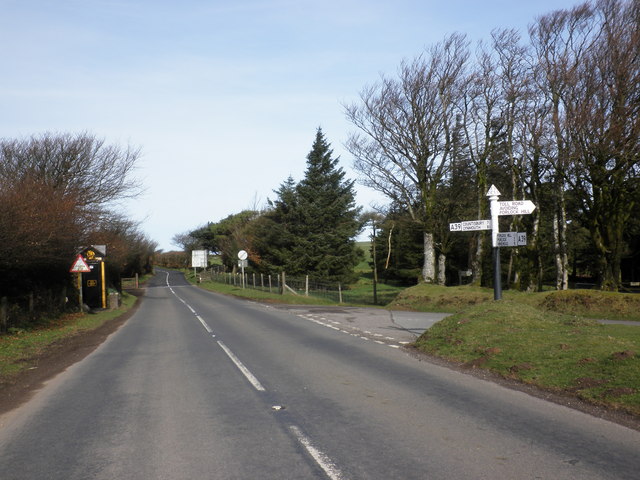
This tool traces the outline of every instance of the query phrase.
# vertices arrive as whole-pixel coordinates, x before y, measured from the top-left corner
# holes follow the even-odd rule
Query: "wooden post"
[[[79,293],[79,311],[82,312],[83,310],[83,302],[82,281],[82,273],[78,272],[77,275],[77,285]]]
[[[338,286],[339,298],[339,302],[341,305],[342,301],[342,294],[341,285],[339,282]]]

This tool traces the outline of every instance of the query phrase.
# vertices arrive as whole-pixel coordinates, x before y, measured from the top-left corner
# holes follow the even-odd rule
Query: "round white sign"
[[[244,250],[240,250],[238,253],[238,258],[241,260],[246,260],[248,257],[248,253]]]

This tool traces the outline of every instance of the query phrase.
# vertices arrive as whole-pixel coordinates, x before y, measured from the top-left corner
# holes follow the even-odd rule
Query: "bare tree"
[[[640,3],[636,1],[601,0],[593,6],[593,22],[597,24],[597,32],[577,69],[577,81],[571,84],[566,93],[567,125],[571,134],[567,181],[581,202],[593,242],[599,255],[598,274],[601,287],[606,290],[618,290],[620,283],[620,262],[626,247],[624,233],[634,206],[638,201],[638,175],[640,171]]]
[[[10,181],[29,177],[65,196],[73,196],[79,207],[90,209],[101,209],[114,202],[139,195],[141,191],[140,183],[132,176],[140,153],[139,149],[106,144],[105,139],[99,139],[89,133],[71,134],[44,134],[23,140],[0,140],[0,178]]]
[[[424,259],[422,275],[425,282],[432,283],[436,281],[436,243],[434,237],[434,215],[436,192],[448,170],[453,148],[453,133],[455,122],[455,106],[459,96],[469,54],[466,36],[454,34],[410,62],[402,62],[397,79],[382,78],[379,84],[363,89],[359,102],[345,106],[346,116],[360,132],[351,134],[345,146],[355,157],[354,168],[359,172],[362,183],[382,193],[394,202],[405,207],[413,219],[421,224],[424,230]]]
[[[539,18],[535,24],[530,27],[530,36],[542,72],[540,90],[546,96],[549,107],[550,120],[552,125],[555,150],[549,158],[554,168],[554,201],[553,224],[556,264],[556,289],[568,289],[568,257],[566,231],[567,219],[565,193],[568,175],[569,147],[569,131],[567,123],[567,103],[568,89],[578,82],[578,72],[585,53],[591,46],[594,27],[592,10],[589,4],[585,3],[570,10],[559,10]]]
[[[62,284],[66,282],[68,265],[77,249],[87,241],[87,235],[111,215],[107,208],[122,199],[137,195],[140,191],[139,183],[131,176],[139,154],[138,150],[110,145],[88,134],[46,134],[23,140],[4,139],[0,141],[0,280],[0,286],[24,284],[31,285],[45,282]]]
[[[557,288],[566,288],[568,277],[566,227],[565,189],[569,189],[579,200],[599,257],[598,270],[602,289],[617,290],[620,280],[620,261],[624,248],[624,228],[637,197],[637,178],[640,159],[638,139],[640,135],[640,7],[637,1],[602,0],[595,3],[586,3],[569,10],[561,10],[540,18],[530,30],[533,45],[536,50],[540,67],[544,73],[541,91],[546,94],[553,129],[554,149],[550,158],[554,168],[555,204],[554,230],[558,276]]]

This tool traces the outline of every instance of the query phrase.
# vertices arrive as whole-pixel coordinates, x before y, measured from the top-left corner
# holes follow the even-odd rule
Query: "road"
[[[30,402],[0,420],[0,479],[23,479],[343,479],[637,479],[640,471],[640,432],[636,431],[414,358],[388,339],[376,340],[292,311],[224,297],[188,285],[178,273],[159,272],[149,284],[143,303],[135,315],[95,352],[48,383]]]

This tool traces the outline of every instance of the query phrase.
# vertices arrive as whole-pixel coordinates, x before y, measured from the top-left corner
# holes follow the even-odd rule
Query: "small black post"
[[[501,300],[502,296],[501,277],[500,249],[499,247],[493,247],[493,257],[494,279],[494,300]]]

